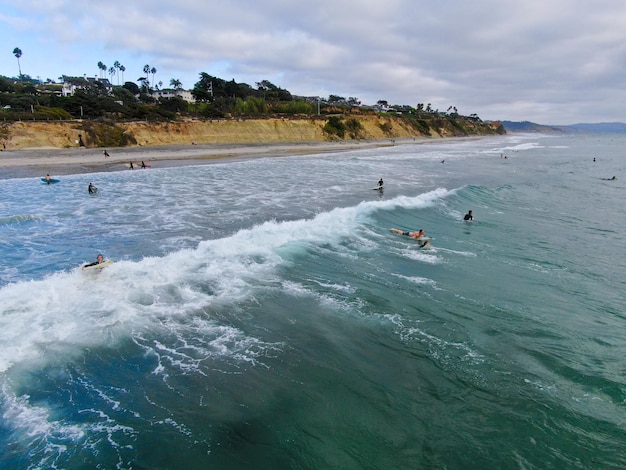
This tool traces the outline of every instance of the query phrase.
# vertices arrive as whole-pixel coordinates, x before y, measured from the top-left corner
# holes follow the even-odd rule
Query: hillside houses
[[[174,89],[164,89],[160,90],[154,90],[151,92],[151,96],[157,99],[170,99],[176,97],[180,97],[185,101],[189,103],[195,103],[195,99],[190,90]]]
[[[113,86],[108,79],[95,77],[70,77],[64,76],[63,79],[64,80],[61,91],[62,96],[73,96],[77,90],[95,90],[105,94],[110,94],[113,88]]]

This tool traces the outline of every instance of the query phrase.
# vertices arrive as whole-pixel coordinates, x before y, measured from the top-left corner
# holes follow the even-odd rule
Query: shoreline
[[[413,138],[409,139],[376,139],[361,141],[319,142],[321,141],[247,144],[196,144],[107,148],[110,157],[104,157],[104,148],[32,148],[17,150],[7,150],[0,152],[0,180],[18,178],[41,177],[49,173],[52,177],[67,175],[99,172],[128,171],[126,164],[144,161],[154,168],[162,168],[186,165],[199,165],[226,159],[241,159],[337,152],[359,149],[367,149],[433,141],[433,138]],[[449,140],[439,138],[435,140]]]

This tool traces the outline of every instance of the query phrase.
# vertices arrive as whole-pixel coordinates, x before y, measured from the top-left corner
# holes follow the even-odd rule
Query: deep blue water
[[[205,165],[65,176],[49,187],[36,178],[0,180],[0,468],[224,468],[356,469],[435,468],[626,468],[626,244],[624,136],[564,136],[514,135],[505,137],[427,142],[343,153],[219,162]],[[432,240],[431,250],[418,250],[415,241],[389,232],[389,228],[424,229]],[[100,252],[115,263],[98,273],[79,270]],[[385,192],[372,191],[381,176],[385,181]],[[461,221],[468,208],[474,211],[474,222]],[[99,187],[97,195],[87,195],[89,181]]]

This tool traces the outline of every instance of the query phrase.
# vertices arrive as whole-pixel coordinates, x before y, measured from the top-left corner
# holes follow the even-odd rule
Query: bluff
[[[297,142],[320,142],[350,140],[396,139],[419,137],[451,137],[505,134],[505,130],[500,122],[487,123],[476,120],[445,117],[433,117],[426,119],[374,115],[360,116],[347,115],[334,117],[296,118],[233,119],[215,120],[185,120],[161,122],[69,121],[27,121],[7,122],[0,124],[0,141],[6,149],[47,148],[66,148],[77,147],[81,141],[87,147],[110,147],[200,144],[235,144]]]

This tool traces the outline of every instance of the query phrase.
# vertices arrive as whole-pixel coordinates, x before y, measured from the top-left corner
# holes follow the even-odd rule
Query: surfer
[[[424,242],[419,245],[419,249],[423,249],[430,248],[430,240],[425,240]]]
[[[49,174],[46,174],[45,179],[47,184],[50,184],[51,182],[51,178]]]
[[[97,187],[90,182],[88,186],[88,192],[89,194],[93,194],[97,192]]]
[[[105,158],[109,157],[110,156],[107,150],[105,149],[103,152]]]
[[[97,260],[94,262],[87,264],[83,266],[83,269],[89,267],[98,265],[104,262],[104,258],[102,254],[98,254],[97,256]]]
[[[380,180],[378,182],[378,187],[381,188],[382,188],[384,184],[383,179],[384,178],[380,178]]]
[[[146,168],[146,166],[144,162],[145,161],[141,161],[141,168]]]
[[[471,211],[470,209],[466,215],[465,213],[464,220],[465,221],[472,221],[473,219],[472,209]]]
[[[408,236],[417,240],[418,239],[424,236],[425,233],[423,229],[421,229],[418,231],[404,231],[400,229],[395,228],[391,228],[390,231],[401,235]]]
[[[129,164],[129,169],[131,170],[135,169],[134,168],[132,160]]]

